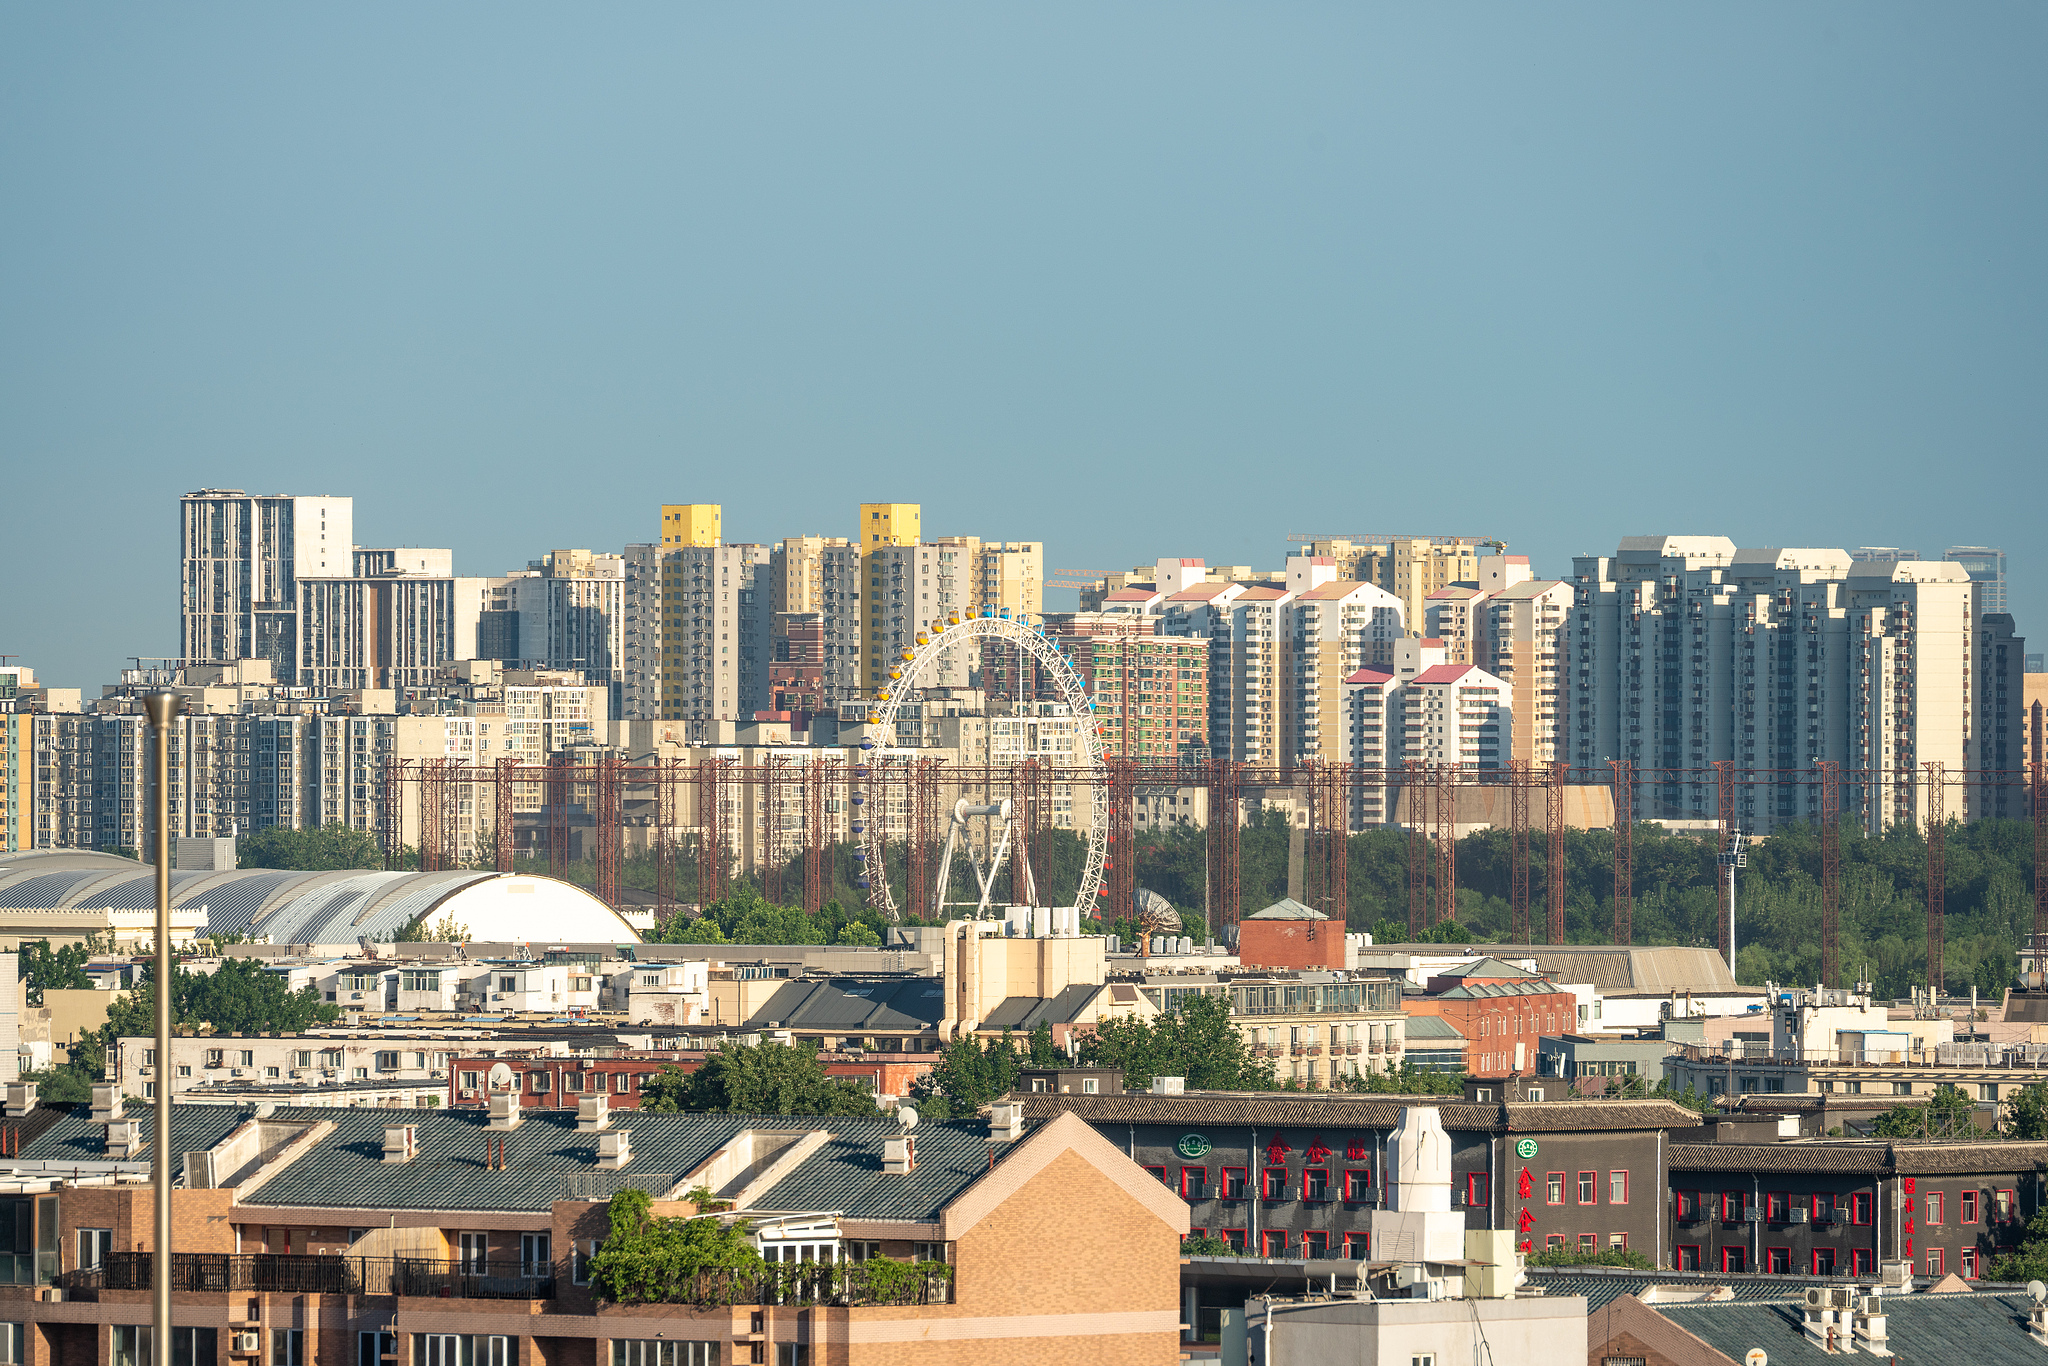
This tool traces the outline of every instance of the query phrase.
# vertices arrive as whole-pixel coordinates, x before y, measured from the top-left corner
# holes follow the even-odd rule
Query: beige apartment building
[[[1347,760],[1343,692],[1346,680],[1363,667],[1388,664],[1403,633],[1403,609],[1395,595],[1370,583],[1336,579],[1335,564],[1325,557],[1291,557],[1289,585],[1295,592],[1287,607],[1289,626],[1282,634],[1285,656],[1283,732],[1285,762],[1339,763]]]
[[[752,544],[725,544],[719,539],[723,511],[715,504],[663,505],[658,587],[661,603],[661,719],[694,722],[700,729],[713,723],[746,720],[767,705],[773,596],[769,547]]]
[[[1565,758],[1564,734],[1567,648],[1564,637],[1575,595],[1571,583],[1560,580],[1525,580],[1497,592],[1481,606],[1481,651],[1475,663],[1511,686],[1515,724],[1512,760],[1544,768]]]
[[[1376,584],[1401,600],[1405,621],[1419,631],[1425,618],[1425,607],[1430,594],[1454,584],[1478,582],[1482,547],[1501,543],[1456,537],[1403,537],[1375,543],[1336,538],[1311,541],[1309,555],[1330,558],[1336,565],[1341,578]]]
[[[853,543],[844,537],[801,536],[783,539],[772,548],[770,560],[774,613],[806,613],[823,611],[827,550],[850,547]]]

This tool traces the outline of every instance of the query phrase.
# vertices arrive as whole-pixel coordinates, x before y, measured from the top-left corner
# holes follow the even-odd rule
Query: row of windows
[[[1853,1225],[1871,1225],[1876,1201],[1872,1192],[1853,1192],[1844,1197],[1828,1191],[1795,1197],[1787,1192],[1765,1192],[1763,1198],[1763,1223],[1788,1223],[1801,1213],[1814,1222],[1830,1222],[1840,1218]],[[1992,1219],[2001,1221],[2013,1219],[2018,1211],[2016,1191],[2008,1189],[1984,1192],[1969,1190],[1958,1193],[1958,1223],[1972,1225],[1981,1223],[1987,1202]],[[1714,1202],[1714,1192],[1674,1191],[1676,1216],[1681,1223],[1705,1219]],[[1754,1201],[1751,1191],[1724,1191],[1719,1194],[1719,1217],[1723,1223],[1743,1222]],[[1930,1225],[1946,1224],[1946,1192],[1930,1192],[1921,1197],[1920,1221]]]

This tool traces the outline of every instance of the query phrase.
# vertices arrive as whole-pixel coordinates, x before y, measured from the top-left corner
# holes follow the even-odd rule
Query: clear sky
[[[1278,568],[1289,532],[1453,532],[1505,538],[1547,575],[1632,533],[1724,533],[1743,545],[2004,545],[2021,629],[2048,646],[2048,558],[2040,544],[2048,304],[2048,7],[2031,4],[689,5],[9,5],[0,14],[0,650],[90,692],[129,656],[177,652],[176,495],[203,486],[353,495],[360,543],[453,546],[459,573],[500,573],[552,548],[652,539],[660,501],[722,501],[729,539],[852,533],[859,500],[922,500],[926,533],[1043,539],[1051,567],[1096,570],[1170,554]]]

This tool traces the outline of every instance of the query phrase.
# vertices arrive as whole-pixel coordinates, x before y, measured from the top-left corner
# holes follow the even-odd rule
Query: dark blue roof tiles
[[[56,1163],[102,1163],[112,1160],[105,1150],[105,1124],[92,1122],[90,1105],[55,1106],[60,1115],[22,1146],[22,1160]],[[172,1144],[177,1164],[174,1175],[182,1176],[183,1153],[210,1149],[250,1117],[250,1112],[239,1107],[203,1105],[172,1106]],[[123,1117],[142,1121],[144,1146],[139,1159],[153,1161],[154,1107],[131,1103]]]

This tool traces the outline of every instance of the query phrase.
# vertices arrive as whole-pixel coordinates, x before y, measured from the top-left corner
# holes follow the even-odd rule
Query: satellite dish
[[[513,1072],[507,1064],[500,1062],[494,1064],[490,1069],[487,1077],[488,1085],[491,1089],[509,1089],[513,1084]]]
[[[1751,1349],[1746,1354],[1744,1360],[1744,1366],[1768,1366],[1768,1358],[1763,1349]]]
[[[915,1127],[919,1120],[918,1113],[914,1107],[907,1105],[899,1105],[895,1111],[896,1119],[900,1127],[906,1131]]]
[[[2048,1303],[2048,1286],[2039,1280],[2030,1280],[2027,1285],[2026,1290],[2031,1300],[2036,1304]]]

